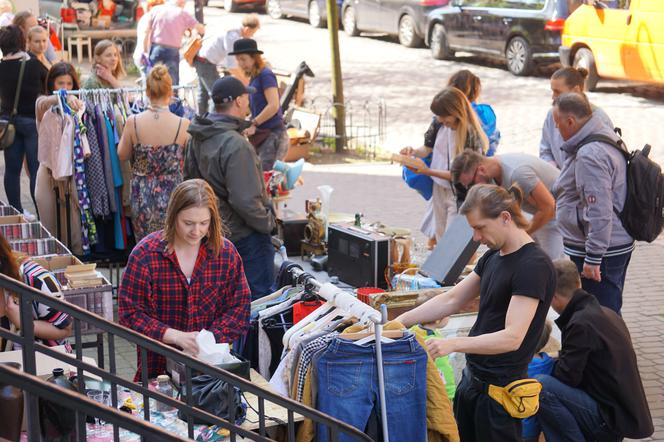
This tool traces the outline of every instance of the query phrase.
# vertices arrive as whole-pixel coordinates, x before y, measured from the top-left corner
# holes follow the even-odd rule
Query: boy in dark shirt
[[[560,315],[556,322],[562,333],[562,348],[551,375],[536,375],[543,387],[540,397],[540,408],[537,415],[547,440],[575,440],[619,441],[624,438],[641,439],[649,436],[654,432],[652,420],[638,370],[637,362],[628,329],[620,316],[608,308],[602,307],[594,296],[581,289],[581,282],[576,265],[569,260],[558,260],[554,263],[557,275],[557,285],[552,303],[553,309]]]

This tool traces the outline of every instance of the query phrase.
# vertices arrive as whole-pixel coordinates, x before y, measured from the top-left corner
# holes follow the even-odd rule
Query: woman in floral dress
[[[172,192],[183,179],[182,170],[184,146],[189,136],[187,132],[189,121],[176,116],[170,112],[168,107],[172,91],[172,80],[165,65],[157,65],[149,72],[146,83],[146,92],[150,102],[147,110],[137,115],[129,117],[118,147],[118,155],[121,160],[131,159],[132,168],[131,191],[131,208],[135,239],[137,243],[148,234],[163,228],[169,199]]]

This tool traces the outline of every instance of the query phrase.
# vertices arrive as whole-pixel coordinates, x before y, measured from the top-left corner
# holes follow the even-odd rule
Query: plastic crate
[[[106,284],[98,287],[74,289],[63,289],[64,300],[87,310],[102,317],[107,320],[113,322],[113,307],[112,286],[105,280]],[[93,334],[98,333],[101,331],[84,321],[81,321],[81,332],[85,334]]]
[[[41,223],[37,222],[30,223],[10,224],[0,225],[0,233],[9,241],[15,240],[34,239],[47,238],[51,237],[50,233],[45,229]]]
[[[4,205],[0,205],[0,216],[5,216],[20,215],[20,214],[17,209],[11,206]]]
[[[70,252],[58,239],[50,237],[52,238],[45,238],[9,241],[12,249],[30,256],[63,255],[70,255]]]

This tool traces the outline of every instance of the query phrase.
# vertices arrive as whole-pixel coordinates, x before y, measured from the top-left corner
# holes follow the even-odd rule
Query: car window
[[[488,7],[497,8],[518,9],[539,10],[544,8],[546,0],[463,0],[456,3],[466,7]]]

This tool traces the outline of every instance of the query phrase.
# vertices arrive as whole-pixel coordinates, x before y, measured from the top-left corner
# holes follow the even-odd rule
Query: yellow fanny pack
[[[539,406],[539,394],[543,386],[536,379],[519,379],[503,387],[492,385],[488,385],[488,395],[497,402],[501,404],[506,411],[513,417],[522,419],[532,416],[537,413]]]

